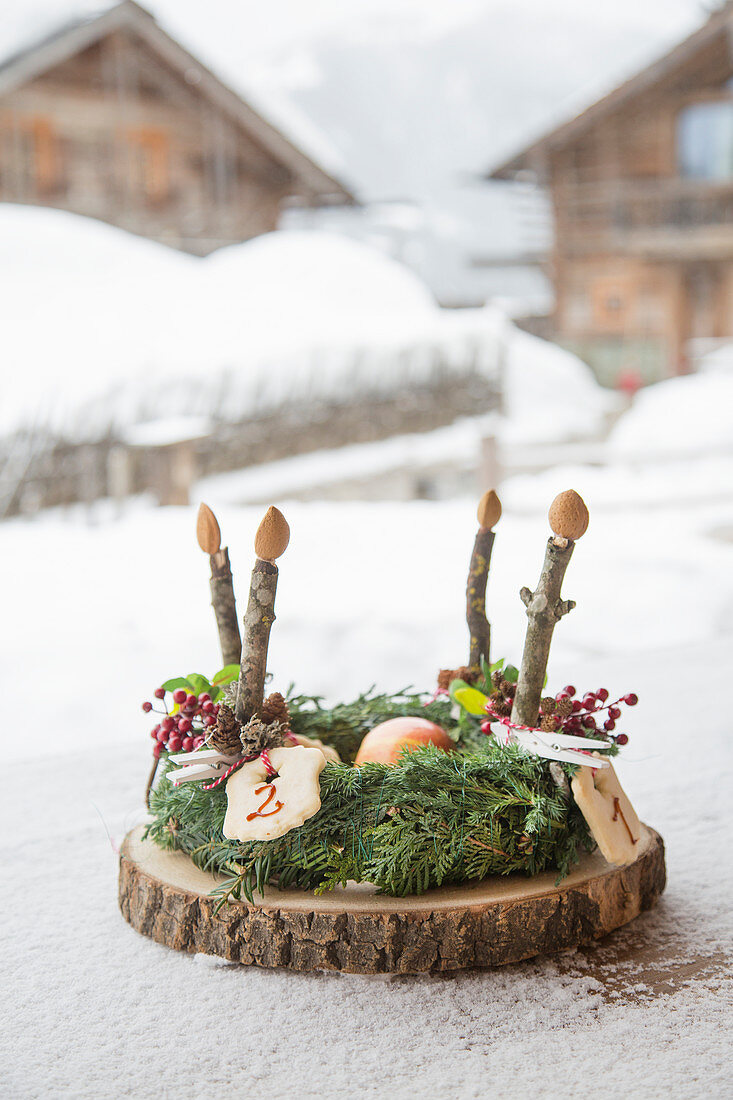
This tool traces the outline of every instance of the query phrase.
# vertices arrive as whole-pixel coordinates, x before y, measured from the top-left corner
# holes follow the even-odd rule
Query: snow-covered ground
[[[678,458],[688,455],[709,455],[714,452],[733,454],[733,369],[729,361],[727,366],[694,375],[670,379],[639,392],[632,408],[617,425],[611,443],[615,456],[638,460],[651,457]]]
[[[198,259],[68,212],[5,205],[0,206],[0,347],[6,367],[0,385],[0,435],[29,424],[60,431],[74,441],[102,437],[112,425],[116,430],[163,417],[195,416],[237,421],[297,400],[307,402],[398,394],[409,386],[435,377],[476,371],[502,388],[516,438],[552,439],[597,433],[614,404],[614,396],[597,385],[588,369],[575,356],[514,328],[497,309],[443,310],[437,307],[424,283],[406,267],[366,245],[335,234],[313,231],[278,231]]]
[[[475,480],[480,461],[482,439],[502,428],[503,421],[497,414],[460,420],[446,427],[427,432],[397,436],[381,441],[320,450],[201,479],[195,486],[195,495],[213,505],[270,502],[299,497],[329,499],[329,488],[339,485],[372,486],[381,476],[399,471],[410,472],[414,481],[424,472],[443,469],[455,469],[461,472],[467,484]],[[364,489],[353,489],[354,496],[364,495]],[[406,490],[405,496],[415,495]]]
[[[4,205],[0,210],[0,274],[3,284],[1,345],[5,362],[13,367],[3,377],[0,432],[36,420],[81,439],[104,433],[107,424],[124,425],[166,414],[213,414],[236,419],[298,395],[324,397],[347,386],[389,387],[396,356],[406,350],[424,353],[412,370],[430,372],[434,351],[459,366],[478,340],[490,365],[496,358],[496,318],[479,316],[463,326],[436,308],[426,287],[407,269],[367,246],[327,233],[276,232],[218,252],[205,259],[194,258],[95,221],[61,211]]]
[[[216,634],[208,602],[208,563],[194,541],[195,509],[153,509],[140,500],[118,515],[107,505],[0,525],[2,631],[0,653],[6,717],[2,845],[4,872],[0,927],[4,1001],[0,1029],[4,1095],[11,1097],[200,1097],[222,1092],[244,1097],[380,1097],[584,1096],[600,1088],[608,1099],[728,1096],[733,1086],[724,1031],[732,995],[725,968],[731,933],[731,804],[730,669],[733,658],[733,480],[720,473],[716,498],[675,491],[681,470],[674,466],[646,470],[647,498],[639,491],[639,469],[621,465],[603,470],[575,469],[507,482],[501,489],[506,509],[497,532],[489,594],[496,653],[518,659],[525,621],[517,590],[536,579],[547,531],[545,512],[554,490],[575,485],[585,493],[592,519],[569,568],[564,591],[579,605],[557,628],[549,682],[639,693],[640,705],[629,713],[621,776],[641,816],[664,834],[670,883],[659,907],[598,947],[491,972],[381,982],[365,978],[238,969],[208,958],[180,956],[135,934],[116,912],[114,844],[143,816],[142,793],[150,755],[149,724],[138,705],[165,676],[218,667]],[[341,699],[375,682],[385,687],[430,686],[437,668],[464,658],[463,588],[475,524],[473,500],[437,503],[282,505],[292,527],[291,545],[282,559],[271,659],[275,682]],[[261,509],[222,506],[218,514],[243,602]],[[705,482],[710,467],[690,459],[686,477]]]
[[[289,495],[318,500],[318,493],[345,497],[388,473],[409,472],[414,478],[377,484],[373,498],[387,485],[392,495],[411,495],[415,480],[423,475],[439,477],[441,470],[455,474],[449,486],[462,476],[466,492],[482,469],[482,443],[488,438],[496,439],[498,468],[510,474],[529,469],[530,476],[512,477],[507,491],[512,506],[519,511],[533,508],[541,480],[549,499],[575,477],[578,489],[606,507],[646,509],[686,502],[697,504],[727,500],[733,483],[733,371],[730,367],[669,380],[642,390],[606,439],[571,441],[580,417],[598,425],[615,398],[602,390],[560,349],[515,331],[507,355],[504,413],[467,418],[431,432],[400,436],[379,442],[319,451],[202,479],[197,486],[199,496],[214,505],[288,499]]]

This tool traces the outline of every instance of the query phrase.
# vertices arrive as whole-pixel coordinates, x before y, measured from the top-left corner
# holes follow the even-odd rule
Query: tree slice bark
[[[563,601],[560,597],[562,582],[575,545],[573,541],[563,540],[566,546],[559,546],[554,538],[549,538],[542,570],[536,590],[532,592],[527,588],[522,589],[520,595],[527,609],[528,624],[511,717],[514,722],[531,727],[536,727],[552,637],[556,623],[576,605],[573,601]]]
[[[223,665],[239,664],[241,657],[241,642],[231,568],[229,559],[228,548],[224,547],[210,556],[211,570],[210,588],[220,642]]]
[[[269,638],[272,625],[275,620],[274,606],[278,576],[278,569],[274,562],[257,559],[253,570],[248,603],[244,620],[244,634],[236,706],[236,719],[244,725],[261,706],[263,701]]]
[[[488,663],[490,647],[490,624],[486,615],[486,590],[491,556],[495,535],[492,529],[480,527],[477,533],[471,558],[467,586],[467,605],[466,618],[469,630],[470,644],[468,666],[480,671],[482,656]]]
[[[433,890],[420,897],[396,898],[378,895],[368,884],[353,885],[322,896],[304,891],[268,889],[255,905],[235,901],[214,915],[216,900],[208,895],[220,880],[198,869],[183,853],[168,853],[141,839],[142,827],[126,837],[120,856],[119,902],[123,916],[138,931],[176,950],[220,956],[238,963],[305,971],[332,970],[365,974],[439,972],[500,965],[592,942],[625,924],[656,903],[666,884],[663,839],[653,830],[643,826],[637,861],[623,869],[611,866],[596,852],[587,856],[557,887],[554,872],[527,878],[515,876],[490,878],[481,882]]]

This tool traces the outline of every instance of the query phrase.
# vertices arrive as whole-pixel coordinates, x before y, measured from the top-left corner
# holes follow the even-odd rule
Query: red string
[[[243,757],[233,763],[225,772],[210,783],[202,785],[202,789],[208,791],[216,788],[227,779],[246,762],[250,762],[260,756],[266,769],[266,774],[268,781],[279,774],[272,764],[267,749],[263,749],[261,753],[253,756]],[[299,744],[290,731],[286,731],[286,735],[292,740],[295,745]]]
[[[260,755],[266,770],[266,773],[268,781],[275,777],[278,774],[276,770],[273,766],[267,749],[263,749]]]
[[[486,712],[491,720],[498,722],[509,728],[519,729],[530,732],[544,732],[538,727],[531,727],[517,723],[512,722],[510,718],[506,716],[499,716],[492,708],[487,705]]]
[[[246,758],[242,757],[229,767],[224,773],[209,784],[203,784],[202,789],[208,791],[216,788],[230,776],[235,771],[251,758]]]

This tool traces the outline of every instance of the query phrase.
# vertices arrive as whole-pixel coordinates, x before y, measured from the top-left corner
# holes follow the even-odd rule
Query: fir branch
[[[400,896],[421,893],[433,886],[516,872],[531,874],[552,867],[565,874],[583,847],[593,847],[585,822],[574,803],[568,803],[550,774],[547,762],[512,747],[502,748],[485,738],[482,752],[446,754],[432,745],[406,754],[397,768],[371,762],[356,769],[347,764],[327,764],[321,775],[321,810],[299,828],[276,840],[244,844],[224,839],[221,832],[226,806],[225,789],[206,791],[197,783],[175,788],[165,775],[150,799],[154,819],[145,833],[163,848],[185,851],[199,867],[226,877],[216,890],[223,903],[243,896],[249,900],[267,884],[324,891],[351,880],[372,882],[384,893]],[[386,696],[375,697],[382,707]]]
[[[423,694],[413,693],[409,687],[394,694],[374,694],[374,686],[351,702],[338,704],[333,707],[324,707],[322,697],[293,694],[292,684],[287,693],[291,730],[295,734],[318,738],[336,749],[343,760],[352,762],[366,733],[376,725],[394,717],[419,715],[445,728],[456,726],[451,717],[451,703],[444,697],[432,701]]]

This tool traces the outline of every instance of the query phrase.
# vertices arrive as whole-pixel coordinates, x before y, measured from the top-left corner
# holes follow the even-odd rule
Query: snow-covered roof
[[[0,80],[4,79],[6,72],[12,72],[16,66],[37,51],[53,44],[78,28],[92,22],[102,14],[114,7],[114,3],[99,3],[85,7],[81,3],[71,8],[66,4],[35,12],[31,18],[27,9],[14,13],[15,17],[5,21],[0,33]]]
[[[335,160],[324,139],[320,139],[314,125],[297,119],[296,109],[289,106],[285,127],[299,133],[288,136],[271,122],[245,99],[165,31],[152,15],[133,0],[125,0],[104,6],[71,8],[68,4],[55,0],[49,10],[36,14],[38,20],[16,19],[0,34],[0,95],[12,90],[90,45],[112,31],[123,28],[134,30],[175,69],[181,70],[189,83],[195,70],[197,89],[224,111],[313,194],[325,202],[354,202],[354,195],[323,164]],[[306,150],[310,146],[319,145],[312,156]],[[278,113],[284,118],[282,106]]]
[[[725,0],[722,7],[711,12],[706,22],[696,31],[625,81],[580,110],[574,110],[571,115],[489,171],[488,179],[507,179],[523,169],[531,168],[552,148],[560,147],[576,138],[610,112],[645,94],[721,35],[729,36],[733,31],[733,0]]]

